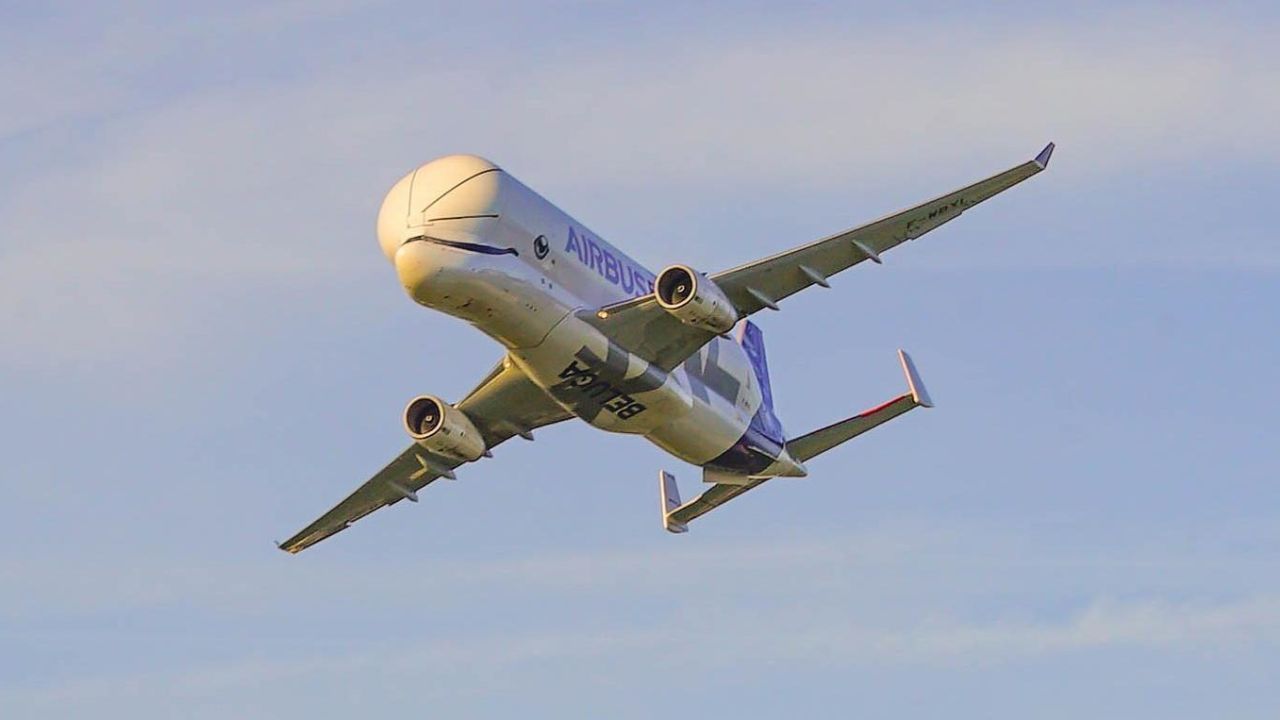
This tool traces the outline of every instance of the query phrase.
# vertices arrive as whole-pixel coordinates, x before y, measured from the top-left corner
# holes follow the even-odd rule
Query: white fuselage
[[[718,336],[683,365],[668,374],[617,346],[590,321],[598,308],[652,292],[653,274],[495,165],[479,157],[459,155],[442,158],[422,166],[396,183],[385,198],[378,219],[378,238],[407,292],[416,302],[466,320],[502,344],[513,361],[565,409],[604,431],[641,434],[677,457],[696,465],[719,464],[743,448],[744,435],[762,403],[760,384],[744,349],[735,341]],[[764,468],[738,470],[755,474],[793,474],[787,459]]]

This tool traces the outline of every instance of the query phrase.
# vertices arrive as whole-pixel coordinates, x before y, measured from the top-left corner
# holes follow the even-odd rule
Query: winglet
[[[1055,148],[1055,143],[1049,142],[1044,148],[1034,159],[1034,162],[1042,169],[1046,169]]]
[[[907,380],[910,393],[915,403],[926,408],[932,408],[934,405],[927,391],[911,358],[905,351],[900,349],[898,353],[903,370]]]
[[[688,528],[686,524],[676,522],[671,519],[671,514],[682,505],[675,478],[670,472],[660,471],[660,488],[662,504],[662,513],[664,528],[670,533],[682,533],[687,532]]]

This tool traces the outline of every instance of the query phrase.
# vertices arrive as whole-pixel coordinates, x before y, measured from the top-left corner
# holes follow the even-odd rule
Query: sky
[[[1274,718],[1280,710],[1280,445],[1279,246],[1267,218],[1280,187],[1280,11],[1266,3],[892,3],[459,3],[283,0],[255,3],[0,3],[0,500],[0,713],[6,718],[656,717]],[[909,414],[810,463],[810,478],[772,481],[673,536],[661,531],[656,474],[671,469],[692,495],[699,473],[641,440],[566,422],[504,445],[489,459],[295,557],[274,549],[406,447],[398,413],[418,393],[460,399],[500,356],[500,347],[469,326],[411,303],[376,245],[372,224],[384,191],[419,163],[457,151],[489,157],[653,271],[676,261],[714,272],[854,226],[1029,159],[1050,139],[1059,144],[1050,170],[936,231],[762,316],[779,415],[797,435],[902,393],[894,349],[911,351],[938,407]]]

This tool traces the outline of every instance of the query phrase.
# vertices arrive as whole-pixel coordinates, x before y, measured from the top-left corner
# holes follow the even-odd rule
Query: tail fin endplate
[[[672,517],[672,513],[682,505],[681,500],[675,478],[670,472],[660,471],[660,485],[662,504],[662,514],[665,530],[674,533],[682,533],[687,531],[687,525],[676,521]]]

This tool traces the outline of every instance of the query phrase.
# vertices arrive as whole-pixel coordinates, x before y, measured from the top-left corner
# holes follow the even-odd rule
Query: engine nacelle
[[[719,334],[727,332],[737,323],[740,314],[720,288],[710,279],[683,265],[672,265],[663,270],[655,280],[655,293],[658,304],[683,323]]]
[[[486,445],[481,435],[467,416],[461,411],[433,396],[420,396],[410,401],[404,412],[404,422],[407,432],[418,444],[431,452],[466,461],[472,461],[484,456]]]

